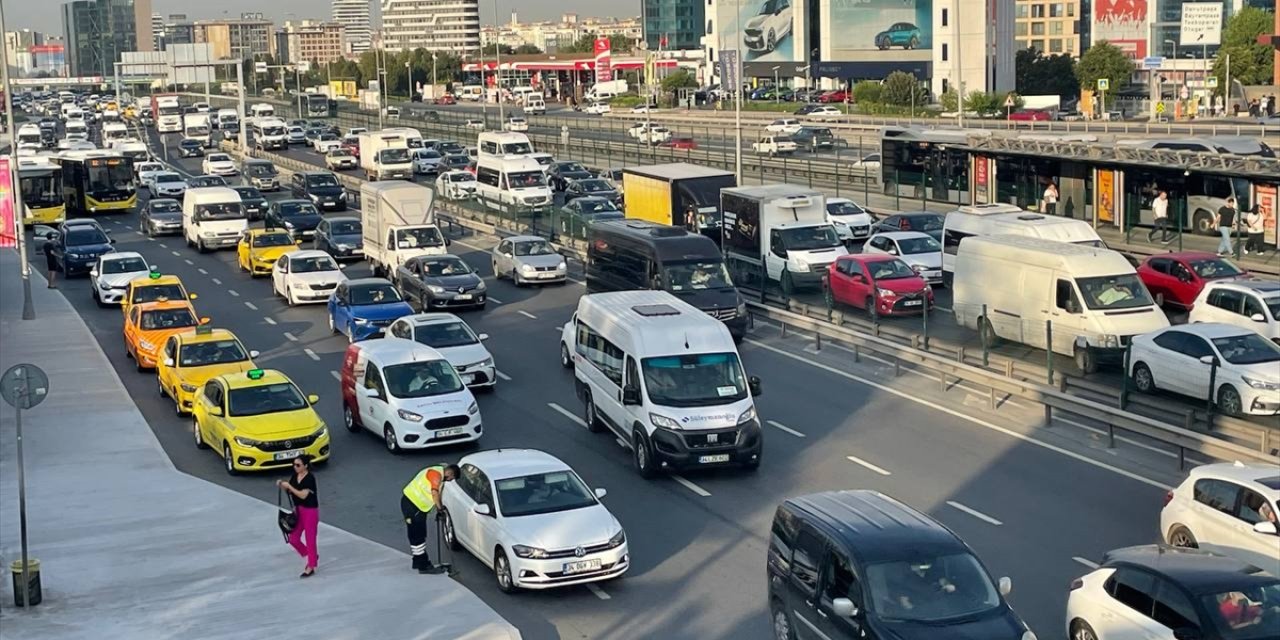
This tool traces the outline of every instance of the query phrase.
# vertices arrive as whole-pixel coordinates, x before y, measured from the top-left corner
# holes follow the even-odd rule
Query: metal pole
[[[301,81],[301,75],[300,66],[295,66],[295,74],[296,84],[297,100],[298,118],[302,119],[305,115],[303,108],[303,101]]]
[[[959,46],[959,36],[961,28],[960,15],[955,15],[957,38],[953,39],[952,44],[957,44],[954,48],[956,52],[956,66],[959,71],[957,104],[958,118],[957,123],[959,127],[964,128],[964,104],[965,100],[963,60],[963,46]]]
[[[741,45],[742,38],[741,15],[741,5],[735,13],[736,26],[735,35],[735,72],[733,92],[735,103],[735,165],[736,181],[739,185],[743,184],[742,157],[742,149],[743,145],[741,111],[742,99],[743,67]]]
[[[1046,338],[1046,355],[1047,377],[1047,384],[1054,385],[1053,364],[1053,360],[1054,354],[1052,346],[1052,321],[1047,320],[1045,324]]]
[[[24,368],[20,374],[23,380],[23,389],[20,393],[15,411],[18,469],[19,501],[20,505],[20,531],[22,566],[22,578],[23,606],[30,609],[30,587],[25,488],[25,469],[23,447],[22,423],[21,419],[22,411],[21,406],[29,392],[26,388],[26,374]]]
[[[1212,420],[1215,410],[1214,392],[1216,385],[1216,378],[1218,366],[1218,361],[1215,357],[1210,364],[1211,368],[1210,373],[1210,381],[1207,396],[1207,405],[1206,409],[1208,418],[1208,426],[1211,430],[1213,426]]]
[[[238,103],[239,116],[238,121],[238,144],[242,153],[247,150],[246,117],[246,110],[245,87],[243,81],[243,72],[244,61],[242,58],[236,66],[237,71]],[[256,71],[254,74],[256,85]]]
[[[9,80],[7,53],[7,46],[0,49],[0,83],[5,89],[5,114],[8,131],[8,142],[10,150],[10,178],[15,216],[15,241],[18,248],[21,264],[21,274],[23,289],[23,303],[22,320],[32,320],[36,317],[33,304],[30,280],[31,270],[27,255],[27,244],[25,236],[24,213],[24,206],[21,194],[21,186],[17,163],[16,130],[13,109],[13,97]],[[0,0],[0,33],[5,33],[5,24],[3,0]]]
[[[120,81],[120,70],[119,68],[122,63],[118,62],[113,63],[114,87],[117,103],[121,102]]]

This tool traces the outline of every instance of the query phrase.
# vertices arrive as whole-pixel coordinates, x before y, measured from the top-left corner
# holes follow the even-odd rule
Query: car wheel
[[[1178,525],[1171,530],[1168,538],[1169,544],[1175,547],[1188,548],[1198,548],[1198,542],[1193,534],[1184,526]]]
[[[573,363],[571,357],[565,344],[562,342],[560,345],[560,361],[563,368],[569,369],[573,367]]]
[[[1216,230],[1213,225],[1213,215],[1208,211],[1199,208],[1192,216],[1194,233],[1201,235],[1216,235]]]
[[[358,431],[360,425],[354,411],[349,403],[343,402],[343,419],[344,425],[349,432],[354,432]]]
[[[592,398],[590,391],[584,391],[584,419],[587,427],[590,432],[596,433],[602,431],[602,425]]]
[[[908,49],[916,49],[919,44],[919,39],[913,36],[909,41],[906,47]]]
[[[517,287],[523,287],[524,283],[520,279],[519,275],[516,269],[513,267],[510,273],[510,277],[513,283]]]
[[[1220,410],[1227,415],[1237,417],[1243,415],[1243,405],[1241,397],[1238,391],[1232,385],[1225,385],[1220,390],[1218,396],[1218,405]]]
[[[442,534],[446,545],[450,550],[455,552],[461,550],[461,545],[457,539],[450,513],[441,506],[441,511],[443,515]]]
[[[780,605],[775,603],[771,608],[773,609],[773,628],[775,640],[795,640],[794,632],[791,623],[791,619],[788,613]]]
[[[208,445],[204,442],[202,434],[200,430],[198,422],[193,417],[192,426],[194,436],[194,440],[196,448],[201,450],[208,449]]]
[[[656,468],[652,456],[652,451],[646,438],[641,433],[637,432],[633,439],[633,462],[637,472],[642,478],[646,479],[653,478],[656,473]]]
[[[987,349],[991,349],[998,345],[999,339],[993,327],[988,319],[984,317],[979,319],[979,331],[981,344]]]
[[[1132,377],[1136,388],[1139,392],[1146,393],[1151,393],[1156,390],[1156,386],[1152,372],[1146,364],[1142,362],[1138,362],[1134,366]]]
[[[288,306],[294,306],[297,304],[292,294],[290,286],[285,288],[284,297]]]
[[[224,465],[225,470],[228,475],[238,475],[238,470],[231,450],[228,444],[224,443],[223,449]]]
[[[876,43],[877,48],[880,50],[886,50],[889,46],[886,38],[880,38]]]
[[[500,280],[504,276],[499,272],[496,260],[491,263],[492,272],[495,278]]]
[[[509,594],[516,592],[516,587],[511,572],[510,564],[504,551],[500,548],[496,551],[493,565],[498,588],[504,593]]]
[[[1082,620],[1076,620],[1071,624],[1070,640],[1098,640],[1098,636],[1091,626],[1086,622]]]
[[[384,443],[388,451],[394,454],[399,454],[401,451],[394,429],[389,424],[384,426]]]
[[[1096,357],[1090,349],[1076,347],[1074,354],[1075,364],[1080,371],[1086,374],[1091,374],[1096,372],[1098,367]]]

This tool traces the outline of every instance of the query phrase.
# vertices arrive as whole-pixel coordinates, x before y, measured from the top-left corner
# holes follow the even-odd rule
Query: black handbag
[[[298,520],[296,512],[291,508],[287,511],[282,504],[283,490],[278,487],[277,498],[277,505],[278,509],[277,522],[279,528],[286,542],[292,532],[296,529]]]

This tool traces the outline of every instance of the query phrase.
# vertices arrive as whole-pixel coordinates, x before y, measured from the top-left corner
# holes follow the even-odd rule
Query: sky
[[[330,0],[273,0],[269,3],[271,11],[262,11],[263,0],[221,0],[214,4],[206,0],[152,0],[153,12],[165,15],[172,13],[185,13],[192,19],[207,19],[225,17],[237,17],[243,12],[262,12],[278,23],[288,20],[309,18],[318,19],[330,17]],[[563,13],[577,13],[581,18],[610,16],[633,17],[640,14],[641,0],[496,0],[497,10],[503,22],[509,21],[511,10],[517,10],[520,21],[555,20]],[[61,2],[57,0],[0,0],[6,3],[6,27],[10,30],[25,28],[55,34],[61,34]],[[481,0],[481,21],[487,25],[493,22],[495,0]],[[373,0],[376,16],[378,0]]]

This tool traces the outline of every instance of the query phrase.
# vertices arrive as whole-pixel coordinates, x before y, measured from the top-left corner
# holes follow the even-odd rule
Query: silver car
[[[492,265],[495,276],[499,278],[510,277],[516,286],[522,286],[526,284],[551,282],[563,284],[567,279],[567,265],[564,257],[558,253],[546,239],[536,236],[514,236],[502,240],[492,252]]]

